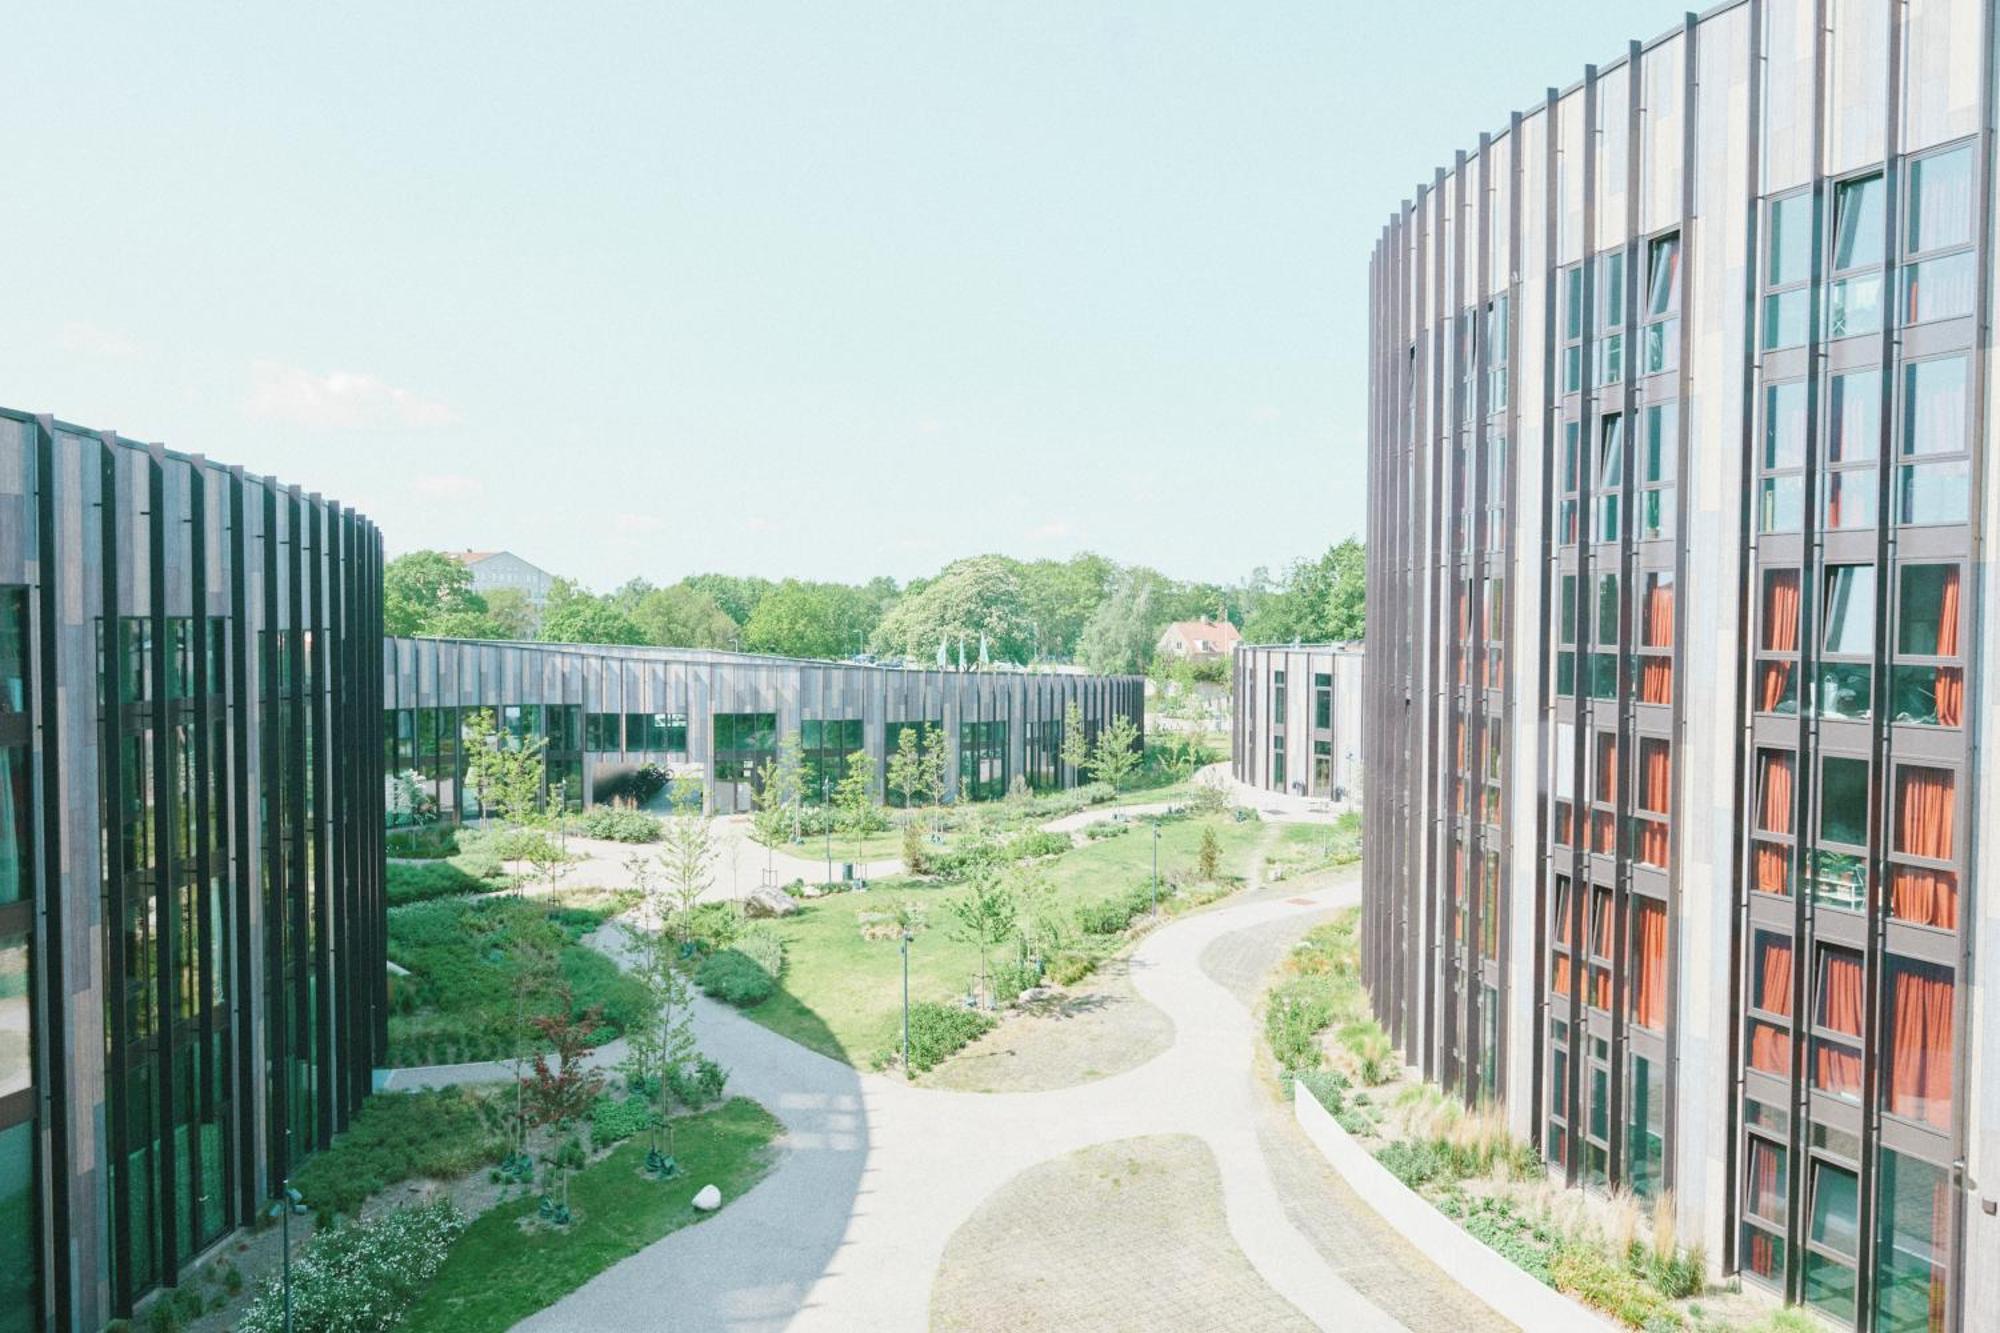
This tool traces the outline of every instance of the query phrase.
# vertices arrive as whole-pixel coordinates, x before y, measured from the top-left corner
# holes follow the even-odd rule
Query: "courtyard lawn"
[[[737,1097],[715,1110],[676,1120],[674,1151],[684,1170],[674,1179],[659,1183],[643,1173],[649,1143],[642,1135],[571,1177],[569,1201],[575,1220],[567,1229],[554,1230],[535,1222],[538,1199],[531,1195],[495,1207],[475,1220],[455,1243],[438,1276],[402,1321],[405,1327],[439,1333],[499,1333],[578,1288],[605,1269],[703,1216],[692,1208],[692,1197],[704,1184],[717,1184],[727,1207],[766,1175],[777,1157],[770,1145],[783,1126],[756,1102]]]
[[[901,1007],[900,953],[896,941],[863,939],[860,919],[906,896],[924,907],[928,924],[911,946],[911,1001],[954,999],[976,987],[979,963],[976,947],[954,939],[946,904],[967,891],[960,885],[932,886],[901,878],[879,883],[864,891],[836,894],[803,903],[798,913],[772,922],[787,944],[785,968],[778,993],[743,1012],[772,1030],[832,1058],[863,1068],[899,1042]],[[1150,881],[1153,839],[1148,825],[1135,821],[1129,833],[1091,842],[1042,864],[1057,887],[1060,902],[1071,908],[1107,901]],[[1225,875],[1243,876],[1265,826],[1219,817],[1173,821],[1161,829],[1160,868],[1163,880],[1177,873],[1191,874],[1204,827],[1217,830]],[[1014,956],[1011,940],[996,950],[991,960]],[[1121,937],[1083,937],[1110,945]]]

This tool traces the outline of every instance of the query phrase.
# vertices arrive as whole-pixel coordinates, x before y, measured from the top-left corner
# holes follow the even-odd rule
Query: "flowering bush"
[[[370,1333],[391,1328],[442,1265],[453,1242],[466,1227],[466,1220],[447,1199],[426,1206],[399,1208],[375,1221],[342,1223],[313,1236],[291,1266],[294,1329],[301,1333]],[[239,1333],[277,1333],[285,1327],[285,1299],[281,1277],[267,1279],[237,1326]]]

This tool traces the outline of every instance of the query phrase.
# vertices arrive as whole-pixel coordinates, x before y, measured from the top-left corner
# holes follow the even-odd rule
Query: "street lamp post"
[[[1152,826],[1153,841],[1152,858],[1152,913],[1157,918],[1158,910],[1159,871],[1158,867],[1160,832],[1160,826],[1156,819]]]
[[[283,1295],[283,1326],[286,1333],[293,1333],[293,1296],[290,1272],[290,1248],[289,1233],[290,1217],[302,1204],[302,1196],[292,1188],[287,1174],[282,1183],[282,1195],[279,1205],[281,1220],[282,1275],[281,1280]]]
[[[826,850],[826,883],[831,886],[834,882],[831,858],[831,834],[832,822],[830,804],[830,782],[823,776],[822,783],[822,811],[825,822]]]
[[[913,935],[909,929],[901,931],[902,977],[902,1060],[907,1082],[914,1077],[910,1064],[909,1007],[909,953]]]

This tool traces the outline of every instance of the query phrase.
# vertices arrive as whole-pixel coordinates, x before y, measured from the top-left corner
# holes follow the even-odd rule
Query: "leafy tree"
[[[433,550],[420,550],[404,554],[387,563],[383,571],[384,632],[395,637],[438,633],[433,626],[444,616],[484,616],[488,609],[485,601],[473,591],[471,570],[446,554]]]
[[[940,807],[945,796],[952,765],[948,732],[942,727],[934,727],[927,724],[922,727],[918,788],[927,807]]]
[[[1076,701],[1070,701],[1065,707],[1059,759],[1078,775],[1087,772],[1091,762],[1089,738],[1080,706]]]
[[[756,577],[741,577],[719,574],[699,574],[683,578],[681,586],[710,597],[737,625],[747,625],[759,602],[774,586],[769,580]]]
[[[549,1012],[550,997],[559,975],[557,970],[561,941],[559,930],[546,917],[535,919],[524,918],[501,925],[496,917],[489,928],[495,946],[506,956],[510,967],[512,1008],[510,1037],[513,1045],[516,1086],[514,1125],[514,1154],[525,1158],[525,1137],[530,1124],[526,1102],[527,1071],[540,1046],[536,1020]]]
[[[1360,541],[1350,538],[1334,546],[1317,559],[1295,562],[1280,586],[1260,601],[1246,628],[1247,637],[1260,642],[1326,642],[1361,638],[1365,632],[1365,548]]]
[[[1133,773],[1144,760],[1138,746],[1140,730],[1125,714],[1119,714],[1101,729],[1091,757],[1089,766],[1093,780],[1109,784],[1115,792],[1121,788],[1123,781]]]
[[[753,829],[758,840],[774,848],[780,840],[800,842],[804,783],[803,745],[799,734],[795,732],[783,736],[774,757],[759,768],[759,781],[753,788]]]
[[[856,750],[847,757],[845,774],[834,789],[834,804],[844,831],[855,839],[856,861],[860,861],[861,841],[876,824],[879,817],[873,799],[873,765],[866,750]]]
[[[1121,574],[1111,592],[1098,604],[1081,632],[1077,650],[1078,660],[1091,671],[1106,674],[1141,673],[1150,661],[1160,629],[1168,619],[1156,610],[1156,598],[1165,580],[1151,570],[1128,570]]]
[[[918,728],[905,727],[900,731],[896,750],[888,756],[886,763],[886,777],[888,785],[902,793],[904,809],[908,810],[923,781],[923,760]]]
[[[880,615],[868,590],[834,583],[805,582],[789,578],[762,596],[742,630],[745,650],[801,657],[844,658],[862,650]]]
[[[980,962],[979,999],[981,1008],[991,1008],[988,992],[988,962],[991,951],[1014,934],[1018,923],[1019,907],[1011,888],[999,875],[990,871],[977,878],[966,895],[952,900],[947,906],[953,921],[953,938],[978,948]]]
[[[636,645],[646,642],[640,628],[610,600],[596,595],[569,580],[557,579],[554,584],[540,625],[540,638],[543,642]]]
[[[537,737],[525,739],[497,734],[492,709],[477,709],[468,714],[464,722],[464,749],[468,781],[483,811],[506,822],[532,822],[538,814],[544,777],[546,738]]]
[[[545,1043],[554,1049],[556,1064],[552,1067],[546,1054],[537,1054],[531,1071],[522,1081],[527,1116],[535,1125],[556,1128],[585,1116],[604,1085],[604,1075],[586,1065],[591,1037],[602,1023],[602,1007],[594,1006],[579,1015],[572,1014],[574,1000],[567,983],[556,986],[559,1003],[555,1011],[530,1020]],[[568,1155],[559,1149],[547,1159],[562,1188],[564,1207],[568,1201]]]
[[[649,933],[630,933],[638,945],[631,973],[645,989],[649,1001],[646,1021],[627,1027],[628,1058],[625,1065],[629,1084],[640,1092],[653,1108],[651,1148],[658,1151],[658,1126],[665,1117],[668,1090],[676,1075],[700,1056],[692,1030],[692,995],[679,961],[680,946],[665,926],[677,904],[666,891],[666,884],[641,866],[635,877],[658,927]]]
[[[964,643],[969,660],[984,635],[993,659],[1024,662],[1033,651],[1033,628],[1024,605],[1020,583],[1012,562],[998,556],[980,556],[951,563],[937,578],[907,593],[884,615],[873,636],[877,650],[920,661],[929,659],[943,641],[954,658],[959,644]]]
[[[517,588],[498,588],[484,595],[487,609],[487,625],[493,632],[490,637],[518,641],[534,640],[538,629],[539,614],[528,600],[527,592]]]
[[[1024,608],[1030,621],[1038,656],[1044,659],[1068,660],[1075,656],[1082,629],[1110,589],[1117,565],[1106,557],[1086,552],[1064,561],[1040,560],[1018,566]]]
[[[660,588],[635,578],[612,595],[613,602],[640,631],[646,643],[657,646],[723,649],[732,647],[740,638],[740,626],[708,593],[683,583]]]
[[[711,818],[698,798],[692,803],[685,800],[690,774],[675,779],[672,803],[674,812],[665,823],[658,859],[663,877],[663,890],[675,909],[675,923],[683,943],[691,938],[691,919],[694,909],[713,882],[713,867],[718,851]],[[662,917],[659,924],[663,933],[667,928],[667,919]]]

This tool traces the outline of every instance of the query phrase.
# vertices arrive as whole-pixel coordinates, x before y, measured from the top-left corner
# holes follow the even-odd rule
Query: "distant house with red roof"
[[[1231,657],[1242,636],[1236,626],[1227,621],[1191,620],[1170,623],[1162,632],[1156,644],[1156,655],[1200,662],[1225,660]]]

